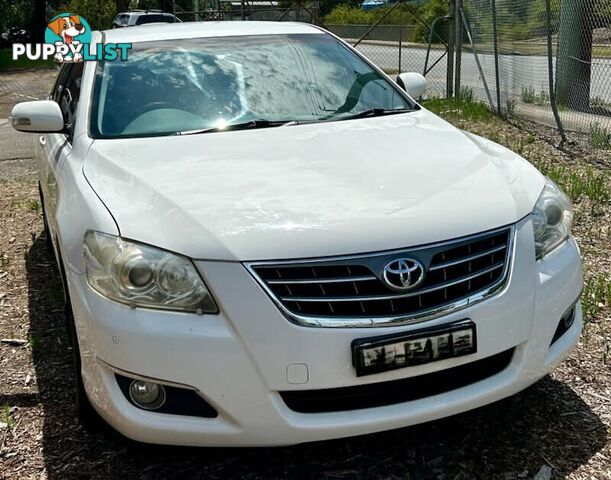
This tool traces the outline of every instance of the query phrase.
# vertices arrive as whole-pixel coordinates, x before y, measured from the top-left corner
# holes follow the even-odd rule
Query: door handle
[[[39,140],[39,144],[44,147],[46,143],[46,137],[42,136],[40,136],[38,140]]]

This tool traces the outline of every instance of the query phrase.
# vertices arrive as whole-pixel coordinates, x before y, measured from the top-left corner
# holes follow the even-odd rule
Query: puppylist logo
[[[87,21],[81,16],[68,13],[63,13],[53,18],[45,29],[45,44],[13,44],[12,58],[15,60],[24,55],[31,60],[54,58],[59,62],[104,61],[126,60],[129,52],[132,47],[132,43],[98,43],[92,44],[92,31]]]

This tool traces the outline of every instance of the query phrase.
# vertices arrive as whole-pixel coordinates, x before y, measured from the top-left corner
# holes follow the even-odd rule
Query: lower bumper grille
[[[437,314],[475,303],[501,288],[508,278],[514,228],[506,227],[501,229],[437,244],[404,250],[330,259],[253,263],[246,266],[289,319],[299,324],[311,326],[371,326],[407,323],[414,319],[429,318]],[[384,274],[389,265],[406,259],[411,262],[416,261],[422,267],[423,277],[413,289],[399,291],[390,286]]]
[[[510,363],[514,352],[514,348],[471,363],[432,373],[404,379],[387,382],[375,383],[359,386],[317,390],[290,391],[280,392],[281,397],[291,410],[302,413],[316,413],[345,411],[378,407],[411,401],[451,391],[478,382],[503,371]]]

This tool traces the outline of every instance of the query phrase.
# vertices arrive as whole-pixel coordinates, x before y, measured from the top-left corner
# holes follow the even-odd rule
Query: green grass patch
[[[38,213],[36,214],[40,214],[42,210],[39,200],[35,199],[31,199],[26,202],[26,209]]]
[[[16,60],[12,60],[12,49],[0,49],[0,71],[5,70],[19,68],[29,68],[50,67],[56,64],[53,58],[49,58],[48,60],[31,60],[23,56]]]
[[[435,97],[422,102],[427,109],[449,121],[454,120],[466,120],[481,121],[489,119],[494,116],[483,102],[475,101],[472,89],[465,88],[461,90],[461,96],[448,99]]]
[[[14,422],[10,414],[10,406],[7,404],[3,404],[0,408],[0,422],[1,422],[6,424],[8,428],[12,428],[14,426]]]
[[[584,319],[586,323],[599,314],[603,308],[611,306],[611,280],[602,274],[595,277],[586,279],[582,299],[582,304]]]
[[[522,102],[528,104],[532,104],[540,106],[545,106],[550,105],[550,97],[548,93],[544,91],[537,92],[531,87],[523,87],[521,91],[521,98]]]
[[[610,108],[611,110],[611,102],[605,101],[602,97],[596,96],[590,99],[590,105],[591,107],[600,108]]]
[[[607,150],[611,149],[611,135],[608,130],[596,122],[590,125],[588,133],[588,139],[591,146],[598,149],[602,149]]]
[[[567,166],[555,164],[552,165],[540,164],[538,168],[560,186],[573,201],[576,202],[586,197],[590,200],[591,206],[591,214],[596,215],[608,203],[611,198],[611,194],[608,174],[596,170],[591,167],[580,170]]]
[[[8,257],[5,253],[1,252],[0,253],[0,269],[2,269],[8,266],[10,262],[10,261]]]

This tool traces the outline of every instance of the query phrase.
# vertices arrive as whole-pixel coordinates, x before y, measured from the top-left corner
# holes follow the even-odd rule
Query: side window
[[[53,100],[57,102],[59,98],[59,94],[60,94],[66,79],[68,73],[72,65],[65,62],[61,67],[54,85],[49,97],[49,100]]]
[[[83,62],[71,64],[62,84],[60,82],[60,87],[57,92],[57,98],[53,98],[59,105],[63,115],[65,124],[69,132],[69,136],[71,139],[73,131],[80,94],[81,86],[81,81],[83,70]]]

